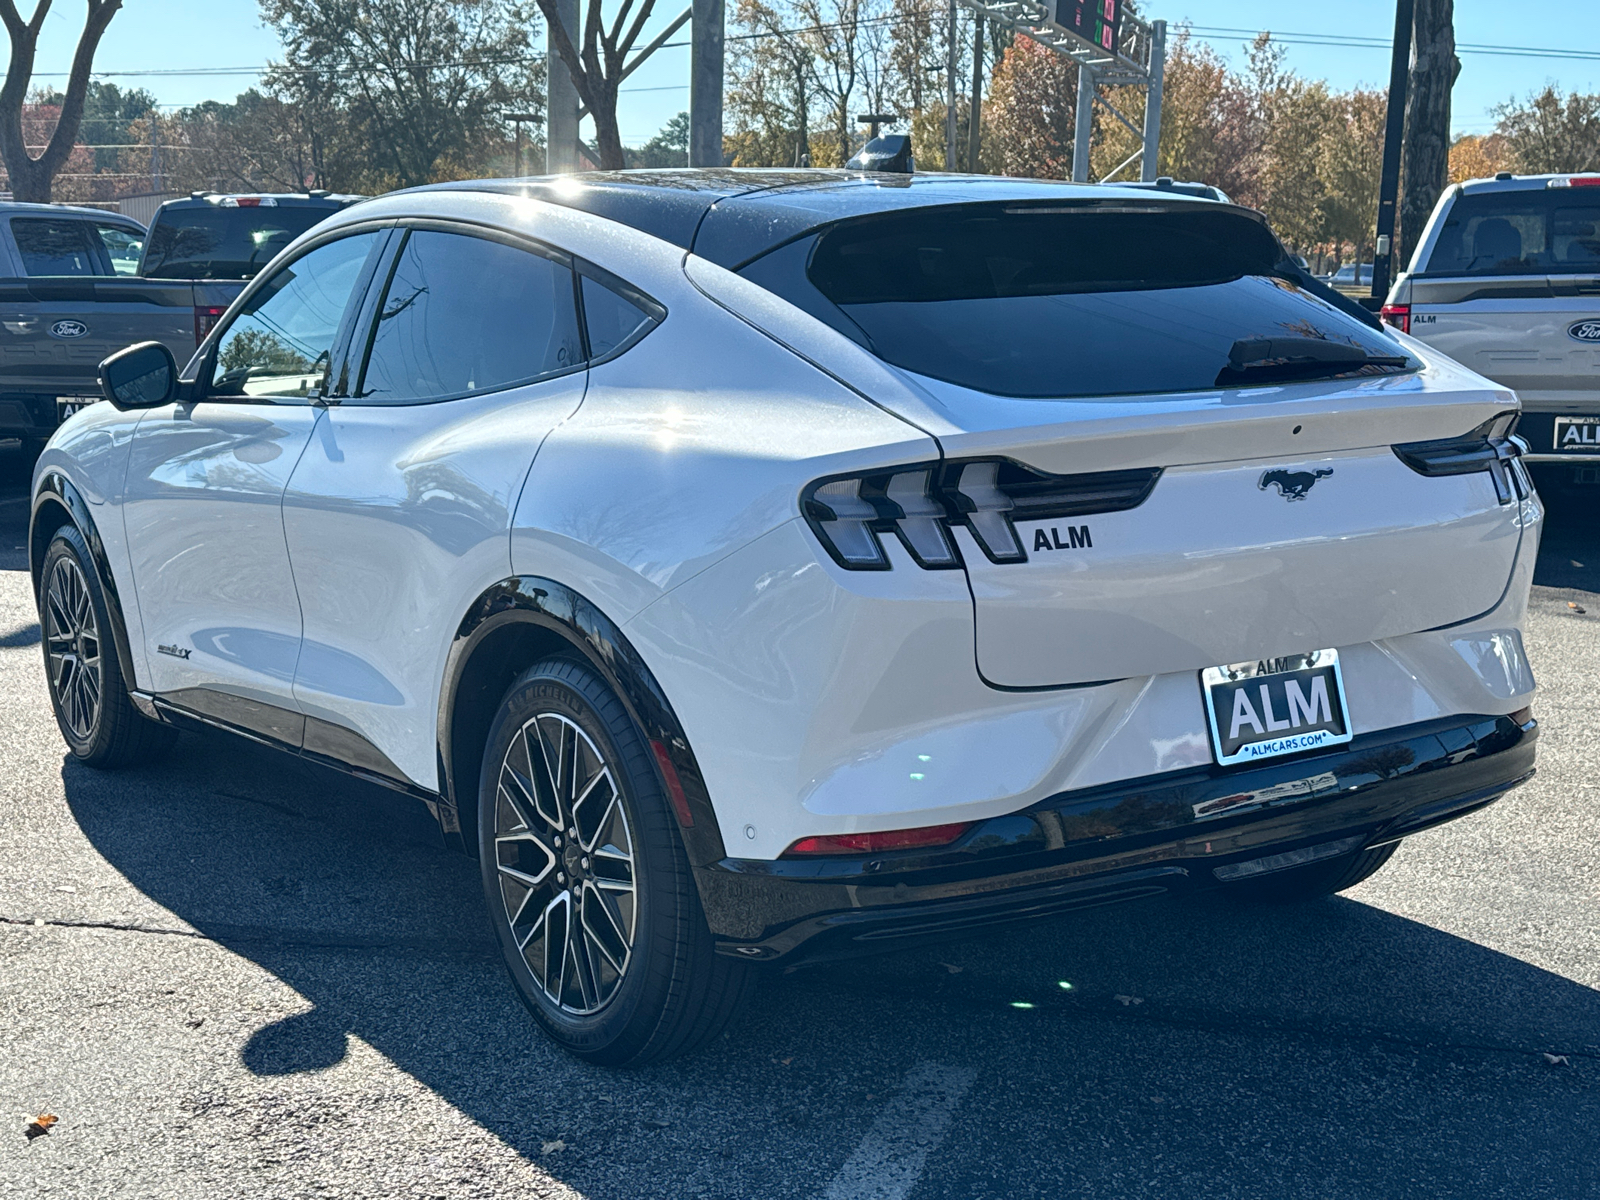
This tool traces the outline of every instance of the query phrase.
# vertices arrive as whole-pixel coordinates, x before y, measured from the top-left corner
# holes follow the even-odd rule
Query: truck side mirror
[[[148,341],[125,348],[100,362],[98,373],[102,394],[115,407],[121,410],[158,407],[171,401],[175,396],[177,371],[174,356],[165,345],[157,341]]]

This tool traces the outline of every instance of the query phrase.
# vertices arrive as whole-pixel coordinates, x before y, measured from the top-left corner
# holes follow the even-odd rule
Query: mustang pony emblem
[[[1259,490],[1266,490],[1269,484],[1276,485],[1281,496],[1291,502],[1305,499],[1310,490],[1318,480],[1333,475],[1333,469],[1317,469],[1313,472],[1277,469],[1264,472],[1258,483]]]

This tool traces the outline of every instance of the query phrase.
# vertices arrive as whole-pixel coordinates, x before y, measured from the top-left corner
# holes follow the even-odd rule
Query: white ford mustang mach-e
[[[53,704],[73,756],[109,768],[161,751],[181,724],[217,726],[389,785],[430,804],[448,838],[475,851],[506,964],[525,1003],[560,1045],[598,1062],[638,1063],[688,1049],[722,1027],[760,963],[855,953],[978,925],[1199,886],[1286,897],[1340,890],[1376,871],[1402,837],[1490,803],[1533,773],[1533,685],[1520,634],[1542,513],[1518,457],[1515,396],[1394,332],[1304,274],[1254,212],[1197,199],[1036,181],[810,172],[686,171],[453,184],[391,195],[347,209],[299,239],[252,283],[181,373],[160,345],[135,346],[102,364],[106,402],[66,421],[36,467],[30,548]]]

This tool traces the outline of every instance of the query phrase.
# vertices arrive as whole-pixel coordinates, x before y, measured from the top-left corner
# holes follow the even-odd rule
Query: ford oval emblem
[[[1567,332],[1570,337],[1578,341],[1588,343],[1600,343],[1600,319],[1575,322],[1569,327]]]
[[[51,336],[59,338],[70,339],[82,337],[88,334],[89,330],[85,323],[75,320],[63,320],[55,323],[49,328]],[[1599,331],[1596,337],[1600,337]],[[1599,325],[1596,330],[1600,330]]]

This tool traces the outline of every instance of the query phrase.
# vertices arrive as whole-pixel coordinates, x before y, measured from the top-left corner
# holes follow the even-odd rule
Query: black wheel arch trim
[[[727,853],[704,778],[681,724],[657,679],[617,625],[586,597],[566,585],[543,577],[520,575],[506,578],[488,588],[472,603],[457,628],[446,661],[438,711],[438,750],[440,773],[440,817],[446,836],[461,845],[460,815],[464,800],[475,808],[477,778],[457,780],[462,747],[457,745],[456,715],[463,700],[464,675],[476,649],[495,632],[512,625],[533,625],[555,635],[599,674],[614,691],[653,747],[658,779],[672,803],[691,865],[702,866],[721,861]],[[677,780],[666,778],[662,754]],[[681,788],[682,808],[675,801]]]
[[[43,565],[51,534],[61,525],[52,523],[48,529],[41,527],[40,514],[51,505],[62,507],[87,544],[108,610],[108,617],[119,666],[125,687],[131,690],[137,686],[129,638],[120,596],[104,545],[87,503],[78,488],[60,472],[52,470],[45,473],[35,490],[31,504],[28,542],[30,571],[37,609],[41,594]]]

